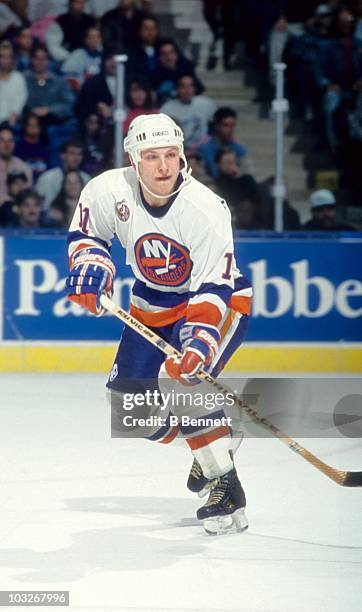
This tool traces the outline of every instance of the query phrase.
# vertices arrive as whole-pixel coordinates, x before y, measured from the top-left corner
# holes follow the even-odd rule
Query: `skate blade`
[[[232,515],[220,516],[204,519],[203,526],[207,534],[212,535],[222,535],[234,533],[240,533],[246,530],[249,526],[247,517],[246,517],[244,508],[235,511]]]

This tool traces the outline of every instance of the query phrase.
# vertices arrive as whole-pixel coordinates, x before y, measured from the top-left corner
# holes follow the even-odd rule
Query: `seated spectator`
[[[151,80],[156,68],[156,49],[158,41],[159,29],[157,17],[150,15],[141,18],[138,25],[137,34],[132,46],[129,50],[128,55],[128,61],[126,67],[128,74],[141,74]]]
[[[233,150],[225,148],[218,151],[216,156],[217,172],[217,177],[215,181],[215,192],[221,197],[225,199],[229,207],[232,218],[232,224],[234,228],[257,229],[262,227],[261,218],[262,211],[260,202],[262,201],[261,193],[254,178],[250,175],[241,175],[237,157]],[[246,221],[248,206],[245,205],[245,217],[243,223],[241,220],[242,202],[247,201],[253,203],[255,198],[258,205],[258,214],[260,218],[257,225],[257,217],[255,210],[253,216],[249,221],[254,227],[249,226]]]
[[[14,54],[12,44],[7,41],[0,42],[0,123],[6,121],[11,125],[15,125],[24,107],[27,97],[27,89],[25,80],[23,75],[14,68]]]
[[[56,221],[47,218],[42,211],[42,203],[41,198],[35,190],[29,189],[20,193],[17,199],[17,204],[16,208],[17,212],[16,217],[9,223],[8,227],[28,229],[33,229],[50,227],[54,228],[60,226]]]
[[[216,159],[217,153],[224,148],[231,149],[237,157],[238,163],[241,171],[248,173],[251,169],[251,165],[247,155],[247,150],[234,137],[237,121],[237,115],[236,111],[228,107],[220,107],[214,114],[212,123],[213,131],[213,135],[208,142],[201,145],[199,151],[204,161],[207,172],[215,179],[218,173]]]
[[[245,174],[235,179],[234,190],[234,194],[231,201],[232,205],[231,209],[233,222],[233,227],[237,229],[250,230],[257,230],[264,229],[264,215],[265,203],[262,192],[259,185],[251,175]]]
[[[176,97],[176,86],[178,78],[186,74],[192,74],[194,78],[195,92],[198,95],[203,93],[205,89],[202,83],[195,75],[193,63],[184,56],[179,50],[176,44],[170,39],[164,39],[159,41],[156,54],[157,60],[156,68],[153,74],[152,81],[153,85],[156,90],[158,101],[160,105],[164,104],[167,100]]]
[[[35,42],[30,27],[26,26],[22,26],[17,32],[15,38],[15,47],[14,45],[16,69],[23,73],[24,73],[31,68],[31,52],[33,48]]]
[[[12,173],[17,172],[24,173],[27,179],[27,187],[32,186],[32,172],[29,166],[18,157],[14,156],[15,144],[15,138],[13,130],[5,124],[5,125],[0,126],[0,205],[5,201],[9,199],[9,195],[7,189],[7,177]]]
[[[212,178],[206,173],[204,165],[200,154],[196,151],[192,151],[187,154],[186,160],[187,158],[188,165],[192,170],[192,176],[203,184],[207,186],[214,191],[216,191],[216,187],[214,182]]]
[[[86,30],[84,42],[84,48],[74,50],[62,64],[62,71],[74,91],[78,92],[86,79],[99,74],[101,68],[102,54],[102,39],[99,29],[95,27],[91,27]]]
[[[69,55],[74,50],[82,47],[87,29],[96,25],[96,20],[91,16],[84,12],[85,4],[85,0],[69,0],[68,12],[58,16],[56,19],[48,28],[45,35],[46,44],[50,54],[56,61],[63,62]]]
[[[75,112],[81,122],[89,115],[98,113],[106,120],[112,121],[113,109],[116,90],[116,64],[113,52],[109,51],[104,54],[100,75],[99,74],[86,80],[80,91],[75,104]]]
[[[101,116],[95,113],[93,113],[86,117],[82,125],[81,130],[78,136],[78,139],[82,146],[83,156],[82,169],[87,173],[92,176],[96,175],[110,167],[113,144],[113,130],[109,124],[103,120]]]
[[[135,0],[119,0],[117,7],[105,13],[101,20],[101,28],[105,50],[113,50],[118,53],[127,53],[133,45],[137,35],[138,23],[143,14],[141,10],[137,8]]]
[[[312,218],[302,226],[304,230],[319,231],[352,231],[356,229],[349,225],[341,223],[337,221],[337,215],[336,200],[334,194],[330,191],[326,189],[322,189],[312,193],[309,200],[311,209]]]
[[[82,179],[85,185],[90,179],[90,176],[86,173],[79,170],[82,163],[82,145],[77,141],[69,141],[62,146],[61,152],[62,166],[53,168],[43,173],[36,182],[36,189],[40,196],[42,196],[44,203],[44,208],[48,209],[49,205],[59,193],[61,189],[65,173],[74,170],[79,171],[81,175]]]
[[[263,225],[263,229],[271,230],[275,230],[275,199],[273,193],[275,182],[275,176],[270,176],[262,182],[258,183],[263,195],[264,202]],[[287,199],[284,199],[283,204],[283,229],[292,231],[301,229],[301,226],[299,214],[291,205]]]
[[[224,148],[219,150],[216,155],[217,176],[215,181],[215,185],[223,192],[223,197],[228,198],[228,197],[225,193],[224,184],[227,185],[230,179],[235,179],[241,176],[241,172],[240,168],[238,164],[238,159],[236,154],[233,150],[228,148]]]
[[[22,135],[16,144],[15,153],[18,157],[27,163],[32,170],[34,182],[48,167],[49,159],[49,149],[44,143],[42,136],[42,130],[39,118],[34,113],[30,113],[24,117],[22,128]]]
[[[9,200],[4,201],[0,208],[0,226],[3,227],[8,225],[16,219],[16,200],[20,193],[28,188],[28,180],[26,176],[23,172],[13,172],[8,175],[6,181]]]
[[[72,170],[65,173],[60,191],[56,198],[51,202],[48,213],[48,218],[55,220],[62,228],[68,228],[72,219],[76,207],[78,203],[81,192],[84,186],[83,178],[79,171]]]
[[[128,113],[123,125],[123,130],[125,134],[127,134],[129,126],[133,119],[142,114],[152,114],[160,112],[154,103],[154,96],[150,85],[146,79],[142,77],[135,77],[131,79],[126,91],[126,105],[128,108]]]
[[[356,94],[362,90],[362,43],[353,38],[354,23],[352,15],[348,9],[342,8],[336,13],[334,27],[336,35],[325,48],[324,53],[320,54],[318,63],[316,67],[316,80],[323,97],[323,109],[326,133],[329,145],[332,151],[336,150],[339,144],[339,139],[336,131],[335,118],[336,112],[342,103],[350,105]]]
[[[200,146],[207,139],[209,124],[215,112],[215,103],[210,97],[203,95],[195,96],[195,87],[193,75],[184,75],[179,78],[177,82],[177,95],[176,99],[167,101],[159,110],[169,115],[178,123],[183,130],[186,150],[196,148]]]
[[[27,76],[28,98],[26,104],[26,112],[30,111],[39,118],[43,127],[47,127],[51,125],[63,123],[67,119],[71,118],[73,110],[74,96],[66,80],[61,76],[52,74],[49,69],[49,54],[45,45],[39,45],[33,49],[31,56],[32,69]]]

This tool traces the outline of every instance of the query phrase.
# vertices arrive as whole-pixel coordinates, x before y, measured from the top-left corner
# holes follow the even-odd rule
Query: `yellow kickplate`
[[[362,374],[362,348],[351,345],[305,345],[301,346],[289,345],[259,345],[255,346],[251,344],[240,348],[232,357],[224,370],[229,373],[289,373],[313,373]],[[0,345],[0,372],[62,372],[66,373],[87,372],[106,372],[111,369],[118,344],[87,343],[81,344],[54,343],[24,344],[6,342]]]

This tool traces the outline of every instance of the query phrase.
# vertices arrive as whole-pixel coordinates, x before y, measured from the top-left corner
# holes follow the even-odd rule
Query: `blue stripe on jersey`
[[[172,307],[188,301],[189,293],[188,291],[181,293],[160,291],[149,287],[140,280],[136,280],[133,286],[132,294],[143,299],[150,304],[157,307],[166,308]]]
[[[197,296],[204,294],[214,294],[218,296],[227,306],[228,304],[233,292],[233,289],[227,285],[219,285],[212,283],[203,283],[200,287],[196,292],[189,292],[189,298]]]
[[[246,288],[250,288],[251,286],[251,284],[247,277],[243,276],[240,276],[234,279],[234,283],[235,287],[234,292],[239,291]]]
[[[68,245],[69,245],[73,242],[81,240],[91,240],[99,244],[105,248],[110,252],[110,248],[106,242],[101,239],[96,237],[88,236],[85,234],[79,231],[72,231],[74,232],[69,232],[67,240]]]

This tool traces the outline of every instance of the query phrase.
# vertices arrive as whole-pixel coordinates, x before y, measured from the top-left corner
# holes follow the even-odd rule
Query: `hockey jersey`
[[[168,325],[183,317],[188,321],[219,325],[228,307],[249,315],[252,291],[249,281],[241,274],[235,264],[230,212],[225,202],[194,178],[162,207],[152,207],[144,200],[135,170],[131,167],[107,171],[89,181],[83,190],[70,227],[69,244],[69,257],[77,250],[98,244],[109,250],[114,236],[118,238],[126,252],[126,263],[130,265],[136,278],[131,294],[131,313],[144,324],[154,327]]]

